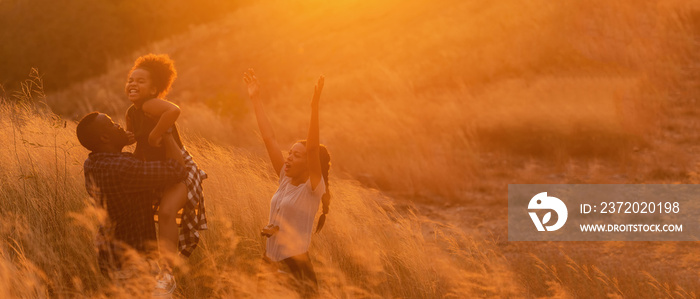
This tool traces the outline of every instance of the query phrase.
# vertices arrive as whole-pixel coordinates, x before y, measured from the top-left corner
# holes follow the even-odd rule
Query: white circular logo
[[[541,220],[540,220],[535,212],[529,212],[529,214],[538,231],[555,231],[561,228],[566,222],[568,215],[568,210],[565,204],[559,198],[547,196],[545,191],[534,196],[530,201],[528,205],[528,210],[553,210],[557,215],[558,221],[552,225],[545,226],[551,219],[551,211],[546,213]]]

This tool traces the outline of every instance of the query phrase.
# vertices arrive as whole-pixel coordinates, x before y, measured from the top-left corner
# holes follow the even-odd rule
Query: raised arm
[[[320,76],[316,85],[311,103],[311,117],[309,130],[306,144],[307,160],[309,171],[309,177],[312,189],[315,189],[322,178],[322,172],[319,155],[319,146],[320,142],[319,131],[319,107],[320,97],[324,84],[324,76]]]
[[[284,163],[284,159],[279,146],[275,137],[275,135],[264,110],[262,103],[259,98],[259,92],[260,86],[254,73],[253,69],[249,69],[247,73],[246,71],[243,78],[246,83],[249,96],[253,104],[258,125],[270,159],[276,174],[279,175]]]
[[[164,133],[172,126],[173,126],[180,114],[180,108],[173,103],[162,99],[154,99],[144,102],[142,108],[148,117],[158,118],[158,121],[156,125],[149,135],[148,143],[154,146],[160,146],[161,140]]]

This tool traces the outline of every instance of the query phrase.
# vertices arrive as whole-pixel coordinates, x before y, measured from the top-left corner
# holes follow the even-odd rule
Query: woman
[[[308,252],[314,219],[320,202],[323,201],[323,212],[317,226],[317,233],[323,226],[328,209],[330,197],[328,190],[328,173],[330,166],[330,157],[325,146],[319,144],[319,120],[318,113],[320,97],[324,84],[323,75],[318,80],[311,103],[311,119],[307,139],[296,143],[290,148],[288,159],[284,159],[259,97],[259,84],[253,70],[249,69],[244,75],[244,80],[247,84],[248,92],[253,104],[258,124],[275,172],[279,175],[279,187],[271,200],[270,216],[268,224],[260,233],[267,238],[265,259],[276,263],[282,271],[290,271],[300,286],[299,291],[303,297],[318,293],[318,285],[315,272],[311,263]]]
[[[149,54],[138,58],[129,74],[125,88],[126,95],[133,104],[127,111],[126,116],[127,131],[132,132],[136,143],[134,156],[146,161],[166,160],[165,149],[160,145],[164,134],[171,133],[183,153],[186,168],[188,173],[187,179],[164,190],[158,204],[158,245],[162,260],[160,264],[162,270],[158,282],[157,289],[164,289],[166,293],[170,293],[175,289],[176,285],[171,268],[176,262],[178,251],[184,256],[189,256],[199,242],[199,230],[207,229],[201,184],[202,180],[206,178],[206,173],[199,169],[183,146],[175,123],[180,113],[179,107],[165,98],[177,74],[172,60],[166,55]],[[178,233],[178,226],[176,222],[177,212],[183,208],[182,223],[182,231]]]

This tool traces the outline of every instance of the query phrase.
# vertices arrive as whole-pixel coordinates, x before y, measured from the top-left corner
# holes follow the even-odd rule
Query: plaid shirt
[[[183,154],[186,172],[187,200],[183,209],[181,220],[181,228],[178,239],[178,248],[183,256],[189,257],[197,246],[200,238],[199,230],[208,230],[204,201],[201,184],[203,180],[207,178],[207,174],[198,167],[189,153],[183,149]]]
[[[159,198],[163,188],[185,180],[186,170],[174,160],[146,162],[136,158],[130,153],[91,153],[84,164],[84,170],[87,191],[98,205],[107,211],[110,222],[100,229],[97,238],[101,258],[106,257],[104,251],[115,251],[115,244],[124,244],[142,253],[147,253],[154,248],[156,238],[152,204]]]

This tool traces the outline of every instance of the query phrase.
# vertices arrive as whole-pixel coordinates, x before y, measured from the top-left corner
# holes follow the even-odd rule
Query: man
[[[132,248],[142,257],[153,257],[157,247],[152,205],[164,188],[184,180],[186,175],[182,153],[170,134],[163,135],[163,142],[168,160],[147,162],[136,158],[130,153],[122,152],[123,147],[132,143],[133,137],[103,113],[93,112],[82,118],[76,129],[77,136],[81,144],[91,152],[83,165],[87,191],[99,207],[107,210],[108,220],[100,229],[97,239],[100,269],[106,274],[124,273],[124,271],[132,261],[127,259]],[[160,278],[157,288],[165,288],[165,292],[172,292],[174,284],[163,283]]]

